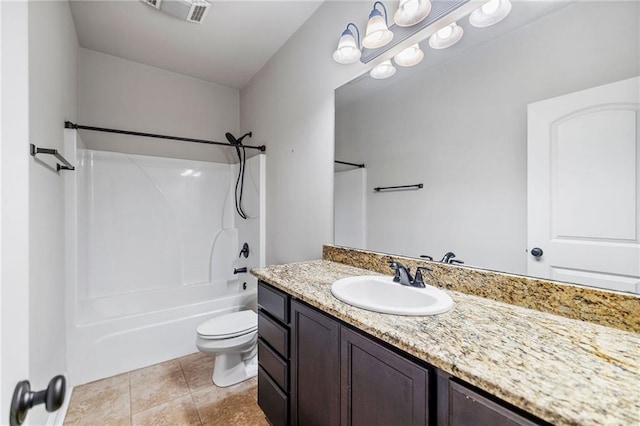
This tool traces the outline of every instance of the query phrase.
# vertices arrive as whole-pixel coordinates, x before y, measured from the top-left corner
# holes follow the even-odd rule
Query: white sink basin
[[[361,308],[377,312],[401,315],[433,315],[443,313],[451,309],[455,304],[447,293],[428,284],[425,288],[419,288],[402,285],[393,281],[393,276],[357,276],[337,280],[332,284],[331,291],[334,296],[345,303]]]

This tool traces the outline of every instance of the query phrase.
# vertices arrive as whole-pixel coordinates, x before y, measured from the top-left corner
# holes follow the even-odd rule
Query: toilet
[[[220,387],[227,387],[241,382],[257,375],[257,314],[249,309],[219,316],[202,323],[197,329],[196,347],[202,352],[215,356],[214,366],[212,378],[214,383]]]

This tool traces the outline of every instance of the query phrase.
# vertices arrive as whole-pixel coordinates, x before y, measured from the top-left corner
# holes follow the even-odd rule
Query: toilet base
[[[253,350],[247,354],[227,353],[217,354],[215,358],[214,367],[212,378],[214,384],[220,387],[226,387],[237,384],[243,381],[256,376],[258,368],[257,350]]]

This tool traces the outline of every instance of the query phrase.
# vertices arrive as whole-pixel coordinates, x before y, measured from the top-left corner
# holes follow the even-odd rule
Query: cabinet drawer
[[[288,399],[286,394],[281,391],[278,387],[264,371],[259,365],[258,372],[258,404],[266,416],[271,425],[276,426],[286,426],[288,423]]]
[[[258,334],[264,342],[268,343],[275,351],[285,359],[289,359],[289,346],[288,344],[289,340],[288,329],[283,326],[276,321],[268,317],[261,309],[258,313]]]
[[[258,284],[258,303],[259,307],[284,323],[289,324],[289,296],[286,294],[260,281]]]
[[[450,384],[449,405],[450,413],[450,425],[454,426],[477,425],[508,426],[529,426],[540,424],[529,420],[512,410],[487,398],[472,390],[462,385],[452,381]]]
[[[283,360],[279,355],[266,345],[263,342],[261,338],[258,341],[258,360],[259,364],[279,386],[282,389],[286,392],[288,392],[288,367],[287,362]]]

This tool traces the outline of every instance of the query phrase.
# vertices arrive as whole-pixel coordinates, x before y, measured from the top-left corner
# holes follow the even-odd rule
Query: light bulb
[[[375,79],[383,79],[388,78],[394,75],[396,71],[396,69],[392,64],[390,60],[386,60],[372,69],[370,72],[370,76]]]
[[[366,29],[365,36],[362,40],[362,45],[367,48],[372,49],[378,48],[386,45],[394,38],[394,33],[388,29],[387,24],[386,9],[381,1],[376,1],[370,14]],[[382,7],[385,13],[384,18],[380,11],[375,7],[379,5]]]
[[[397,54],[394,58],[395,63],[400,66],[407,67],[413,66],[418,64],[422,61],[424,57],[424,53],[420,48],[418,44],[414,44]]]
[[[343,33],[339,41],[337,49],[333,54],[333,58],[337,63],[344,64],[350,64],[359,60],[361,56],[361,52],[353,35],[353,34],[348,27],[354,24],[349,24]]]
[[[487,14],[487,15],[495,13],[498,8],[499,8],[500,4],[500,0],[492,0],[481,6],[482,13]]]
[[[451,24],[439,30],[435,33],[430,36],[429,41],[429,46],[434,49],[442,49],[450,47],[457,43],[462,37],[464,32],[463,29],[454,22]]]
[[[428,0],[400,0],[398,9],[394,15],[394,21],[398,26],[405,27],[412,26],[422,21],[427,17],[431,10],[431,2]]]
[[[491,0],[480,7],[472,12],[469,17],[469,23],[476,27],[487,27],[495,24],[501,21],[510,13],[512,5],[509,0]]]
[[[372,49],[384,46],[390,42],[394,36],[392,32],[388,30],[386,23],[381,15],[371,17],[367,25],[366,34],[362,41],[364,47]]]
[[[451,25],[447,25],[447,26],[437,31],[436,34],[438,38],[445,40],[450,37],[453,32],[453,28]]]

